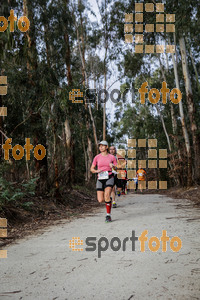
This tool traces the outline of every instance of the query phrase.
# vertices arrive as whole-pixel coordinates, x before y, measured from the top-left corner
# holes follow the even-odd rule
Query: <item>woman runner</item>
[[[97,193],[97,198],[100,203],[105,201],[107,213],[105,222],[111,222],[111,210],[112,202],[110,198],[113,186],[114,186],[114,177],[112,173],[112,168],[115,168],[117,164],[116,158],[112,155],[108,153],[108,143],[105,141],[100,141],[99,146],[100,154],[96,155],[94,159],[90,170],[91,170],[92,173],[98,173],[98,177],[96,185]],[[97,165],[97,171],[95,168]]]
[[[117,171],[113,170],[112,170],[114,178],[114,184],[111,194],[112,207],[115,208],[117,207],[117,205],[115,201],[115,194],[117,183]],[[110,146],[109,150],[110,154],[115,156],[115,157],[117,161],[116,151],[116,147],[114,146]]]
[[[115,194],[115,186],[116,186],[118,198],[121,194],[122,189],[122,185],[123,181],[120,179],[118,179],[117,173],[114,169],[113,171],[114,177],[114,186],[111,194],[111,198],[113,206],[113,208],[116,208],[117,206]],[[115,146],[111,146],[109,149],[110,154],[114,155],[117,161],[118,164],[119,162],[119,168],[120,166],[119,172],[119,174],[122,167],[123,169],[126,165],[126,160],[120,155],[116,153],[116,148]]]

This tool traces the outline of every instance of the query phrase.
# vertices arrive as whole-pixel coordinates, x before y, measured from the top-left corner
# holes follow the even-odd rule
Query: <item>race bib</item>
[[[98,178],[99,180],[108,179],[109,177],[108,171],[103,171],[105,172],[98,173]]]

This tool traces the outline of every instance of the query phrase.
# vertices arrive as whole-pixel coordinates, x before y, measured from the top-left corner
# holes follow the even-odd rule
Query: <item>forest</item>
[[[104,139],[120,148],[126,149],[127,139],[157,139],[159,148],[168,148],[168,164],[167,177],[170,187],[191,187],[200,183],[200,78],[199,44],[200,38],[200,0],[168,0],[162,2],[164,6],[164,15],[175,14],[175,32],[143,32],[143,45],[164,45],[174,45],[174,51],[170,52],[137,53],[135,43],[126,43],[125,38],[125,14],[135,14],[135,3],[152,4],[155,10],[151,13],[144,11],[143,25],[154,24],[156,28],[156,6],[160,1],[104,0],[17,0],[1,0],[0,9],[0,46],[0,78],[7,78],[7,94],[0,94],[0,107],[7,107],[7,116],[0,116],[0,134],[1,138],[0,159],[0,208],[27,196],[29,203],[32,196],[50,195],[57,198],[62,197],[65,191],[77,185],[94,186],[94,177],[89,170],[94,156],[99,153],[98,142]],[[171,91],[176,88],[181,91],[182,99],[175,105],[171,100],[168,92],[165,105],[161,100],[154,104],[147,100],[148,92],[152,89],[161,90],[163,81],[167,83],[167,87]],[[105,101],[101,90],[111,93],[113,89],[118,89],[123,96],[120,101]],[[141,95],[138,91],[145,81],[147,90],[144,103],[141,103]],[[72,90],[78,90],[83,93],[76,97],[81,103],[74,103],[70,97]],[[23,32],[26,22],[17,22],[22,16],[26,16],[30,23],[29,29]],[[30,155],[22,154],[24,145],[30,148]],[[12,10],[14,10],[15,22],[8,21]],[[7,152],[4,147],[6,143],[11,146]],[[137,34],[133,25],[133,36]],[[93,11],[94,3],[98,11]],[[6,84],[0,79],[0,85]],[[84,101],[79,100],[83,94]],[[8,20],[7,29],[5,19]],[[151,96],[155,99],[155,94]]]

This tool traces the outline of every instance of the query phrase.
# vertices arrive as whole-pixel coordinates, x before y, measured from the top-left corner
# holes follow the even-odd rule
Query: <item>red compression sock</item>
[[[105,202],[107,213],[108,214],[110,214],[111,213],[112,201],[108,202]]]

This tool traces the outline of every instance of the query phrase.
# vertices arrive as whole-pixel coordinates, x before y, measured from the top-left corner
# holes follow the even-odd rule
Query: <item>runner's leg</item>
[[[106,220],[106,222],[111,222],[111,211],[112,203],[111,198],[110,200],[112,190],[114,185],[114,178],[112,175],[106,182],[104,188],[105,186],[104,193],[105,201],[107,213]]]
[[[111,193],[111,199],[113,207],[116,207],[115,196],[115,192],[116,186],[114,186]]]
[[[105,202],[104,195],[104,191],[97,191],[97,198],[99,202],[100,203]]]
[[[100,203],[105,202],[106,206],[107,215],[106,216],[106,222],[111,222],[111,218],[110,216],[112,201],[111,202],[110,197],[113,186],[109,187],[107,187],[110,191],[107,190],[106,193],[105,193],[105,187],[106,189],[105,183],[106,185],[106,180],[97,180],[96,186],[97,192],[97,198],[99,202]],[[106,194],[106,198],[105,200],[105,195]],[[106,202],[104,201],[107,200]]]
[[[122,187],[122,180],[118,178],[117,178],[116,182],[117,190],[117,195],[120,196],[121,195]]]
[[[99,180],[97,179],[96,185],[97,195],[97,199],[99,203],[105,202],[104,193],[104,182],[103,180]]]
[[[115,184],[113,188],[111,193],[111,197],[113,208],[116,208],[117,207],[115,194],[116,192],[116,187],[117,175],[114,175],[114,184]]]
[[[142,192],[142,184],[140,180],[139,182],[139,187],[141,194]]]
[[[115,188],[117,187],[114,186],[111,193],[111,197],[113,202],[115,202]]]
[[[123,185],[122,189],[124,196],[125,194],[126,182],[127,181],[123,179]]]
[[[112,190],[112,187],[106,187],[104,193],[105,197],[105,201],[107,213],[107,216],[111,217],[109,216],[111,216],[111,212],[112,202],[110,199],[111,194]],[[111,220],[111,218],[108,219]]]

